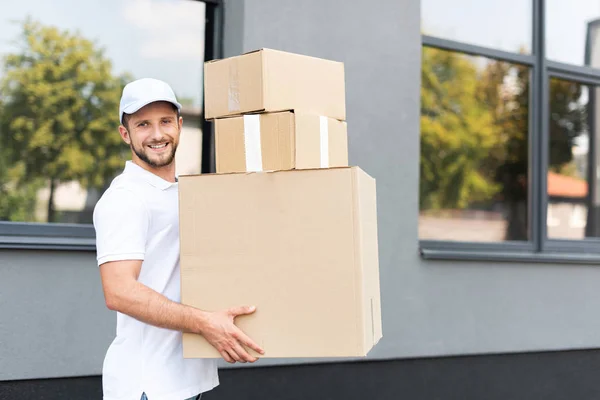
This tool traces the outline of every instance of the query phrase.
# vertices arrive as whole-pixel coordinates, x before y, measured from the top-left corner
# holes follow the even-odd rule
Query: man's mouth
[[[164,143],[151,145],[147,146],[154,150],[160,150],[166,148],[168,144],[168,142],[166,142]]]

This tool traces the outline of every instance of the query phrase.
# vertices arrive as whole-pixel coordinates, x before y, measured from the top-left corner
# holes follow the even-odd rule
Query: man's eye
[[[143,127],[147,125],[147,123],[145,122],[141,122],[143,123],[140,123],[136,126],[140,127]]]
[[[169,119],[165,120],[163,120],[163,123],[165,124],[169,124],[173,121]]]

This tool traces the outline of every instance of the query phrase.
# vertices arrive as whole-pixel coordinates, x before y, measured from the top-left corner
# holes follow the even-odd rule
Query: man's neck
[[[158,176],[166,181],[173,183],[176,182],[175,171],[176,173],[175,163],[175,159],[171,164],[158,168],[153,167],[149,165],[145,162],[134,156],[132,159],[132,162],[142,168]]]

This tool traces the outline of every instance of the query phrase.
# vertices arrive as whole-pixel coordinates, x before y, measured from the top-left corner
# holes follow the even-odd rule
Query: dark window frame
[[[545,12],[546,0],[532,0],[532,50],[530,54],[519,54],[430,36],[422,35],[422,46],[447,50],[474,56],[480,56],[531,67],[530,94],[529,128],[529,141],[530,189],[528,197],[530,240],[526,242],[512,242],[480,243],[431,240],[419,240],[420,254],[424,259],[523,262],[594,264],[600,263],[600,238],[592,238],[580,240],[566,240],[548,239],[547,234],[547,180],[549,149],[549,136],[545,134],[549,127],[549,91],[551,78],[559,78],[590,85],[600,85],[600,69],[567,64],[546,59],[545,50]]]
[[[64,250],[87,251],[95,251],[95,232],[92,224],[33,223],[29,222],[16,222],[0,221],[0,249]],[[205,17],[205,51],[204,60],[209,61],[223,56],[223,20],[224,16],[222,0],[185,0],[204,2],[206,6]],[[215,172],[213,141],[214,136],[212,123],[203,119],[202,163],[201,172]]]

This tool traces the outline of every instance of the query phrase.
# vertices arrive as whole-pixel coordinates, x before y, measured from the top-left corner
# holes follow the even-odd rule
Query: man
[[[219,384],[216,360],[202,359],[184,359],[182,353],[182,332],[190,332],[202,335],[213,345],[227,362],[253,362],[257,360],[245,350],[251,348],[263,355],[262,349],[235,326],[235,316],[254,312],[254,308],[245,306],[222,311],[208,312],[180,304],[178,190],[175,166],[175,156],[182,128],[181,106],[167,83],[153,79],[141,79],[128,84],[123,90],[119,113],[121,138],[131,147],[132,160],[126,162],[123,173],[116,177],[96,205],[93,216],[97,245],[97,257],[107,308],[117,311],[117,326],[116,337],[108,349],[103,366],[103,388],[105,400],[175,400],[196,399]]]

